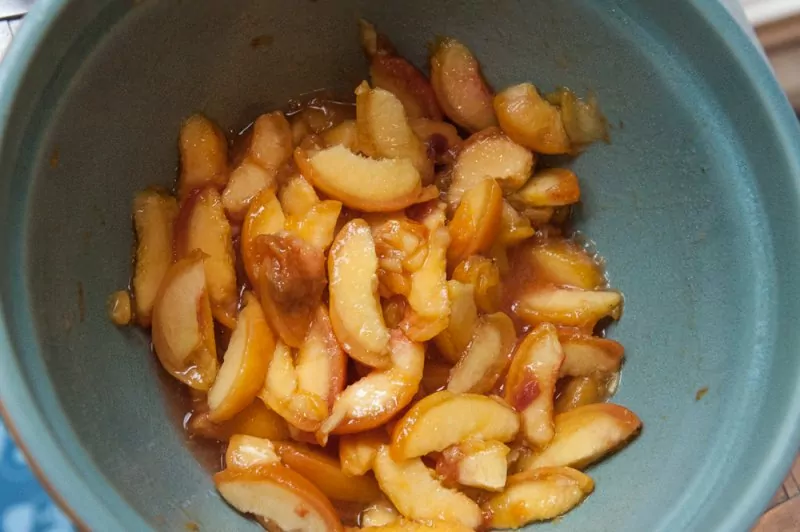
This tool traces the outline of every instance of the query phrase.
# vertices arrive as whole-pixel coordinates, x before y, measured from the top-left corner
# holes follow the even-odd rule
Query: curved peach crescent
[[[389,212],[403,209],[415,203],[422,190],[421,176],[410,159],[373,159],[356,154],[344,147],[338,145],[310,154],[298,147],[294,153],[294,159],[302,174],[318,189],[332,198],[340,201],[348,207],[366,212]]]
[[[274,523],[283,530],[301,530],[309,532],[343,532],[343,526],[330,500],[311,482],[289,468],[281,465],[272,464],[246,468],[228,468],[214,475],[214,481],[219,492],[227,502],[240,511]]]
[[[545,287],[533,290],[522,296],[518,301],[514,308],[515,313],[528,323],[535,325],[542,323],[550,323],[561,326],[576,327],[590,330],[601,319],[608,316],[618,320],[622,312],[622,294],[612,290],[599,290],[593,291],[587,290]]]
[[[501,227],[501,222],[503,210],[503,197],[501,188],[494,179],[484,179],[465,192],[448,227],[451,238],[451,242],[447,252],[447,259],[451,270],[461,262],[473,254],[480,254],[489,250],[493,244]]]
[[[594,290],[602,288],[607,283],[603,269],[595,258],[581,246],[575,242],[560,240],[542,242],[526,247],[518,257],[521,261],[520,266],[530,269],[534,273],[537,280],[542,283],[549,283],[562,287],[573,287],[585,290]]]
[[[476,326],[471,341],[450,373],[447,386],[448,390],[454,393],[461,393],[465,392],[483,394],[491,391],[508,366],[517,340],[516,333],[513,322],[505,313],[500,312],[481,317]]]
[[[178,179],[178,194],[180,198],[186,197],[191,191],[208,186],[212,186],[219,189],[225,186],[228,180],[227,140],[217,125],[201,114],[194,114],[182,124],[179,140],[180,164],[180,171]]]
[[[613,373],[619,371],[624,357],[624,347],[620,343],[610,339],[567,331],[561,331],[558,336],[565,355],[564,362],[561,367],[560,376],[584,377],[589,376],[597,372],[606,373]]]
[[[552,105],[540,95],[536,88],[531,83],[523,83],[506,89],[494,98],[494,109],[497,114],[497,118],[503,131],[517,143],[535,152],[545,154],[562,154],[569,153],[572,149],[572,145],[565,129],[561,114],[558,108]]]

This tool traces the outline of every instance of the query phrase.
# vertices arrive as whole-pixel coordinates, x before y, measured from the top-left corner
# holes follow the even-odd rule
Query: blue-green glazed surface
[[[800,285],[798,280],[800,144],[797,124],[761,55],[722,7],[712,0],[607,0],[271,1],[39,0],[0,69],[0,397],[7,415],[49,482],[87,526],[95,530],[183,530],[190,521],[209,531],[257,529],[218,499],[207,471],[187,447],[177,418],[171,413],[146,336],[137,330],[115,328],[106,317],[105,302],[111,292],[128,285],[133,237],[129,212],[133,193],[152,183],[171,185],[177,164],[176,136],[183,117],[200,110],[231,130],[298,94],[325,86],[346,95],[367,74],[354,23],[359,16],[375,21],[416,64],[426,63],[426,44],[437,35],[454,36],[473,48],[495,88],[530,80],[546,90],[559,85],[596,92],[613,126],[611,145],[597,145],[572,163],[585,191],[578,223],[607,258],[614,285],[626,293],[626,315],[609,333],[627,346],[627,360],[616,401],[635,410],[644,421],[644,431],[633,445],[589,471],[597,488],[585,503],[558,522],[536,530],[590,530],[600,532],[747,530],[772,495],[797,448],[800,405]],[[269,46],[251,47],[252,38],[266,35]],[[698,402],[695,392],[707,386],[709,392]]]

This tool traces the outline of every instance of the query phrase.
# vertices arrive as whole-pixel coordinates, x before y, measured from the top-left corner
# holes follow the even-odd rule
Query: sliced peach
[[[462,139],[459,135],[457,129],[450,123],[423,118],[409,119],[409,124],[416,135],[425,145],[429,154],[433,156],[434,161],[439,164],[451,164],[454,160],[454,155],[456,151],[461,145]]]
[[[481,524],[482,518],[479,506],[465,495],[455,490],[445,488],[435,476],[433,471],[427,468],[420,458],[396,461],[391,456],[388,446],[382,446],[378,452],[374,465],[375,475],[382,490],[401,514],[407,518],[417,520],[439,520],[460,523],[465,526],[476,528]]]
[[[375,158],[408,159],[418,171],[424,184],[430,184],[433,177],[433,162],[428,156],[426,147],[410,127],[402,102],[391,92],[378,88],[371,89],[365,81],[355,90],[356,96],[358,143],[359,148],[365,155]]]
[[[299,237],[311,245],[323,250],[327,249],[333,241],[334,234],[342,207],[341,202],[334,200],[324,200],[313,206],[301,217],[288,217],[286,221],[286,229]]]
[[[540,469],[511,476],[508,480],[508,487],[500,494],[494,496],[483,505],[484,511],[491,516],[489,526],[499,528],[518,528],[532,522],[550,520],[566,513],[582,502],[594,490],[594,484],[591,478],[577,470],[565,467],[553,467]]]
[[[473,255],[456,267],[452,275],[453,279],[462,283],[473,285],[476,305],[481,312],[492,313],[499,309],[501,296],[501,285],[500,272],[496,263],[490,259],[479,255]]]
[[[455,123],[473,132],[498,124],[492,104],[493,94],[482,76],[479,63],[467,47],[453,38],[440,39],[431,57],[431,83],[438,102],[445,114]]]
[[[387,443],[387,437],[385,433],[382,429],[376,429],[370,431],[346,435],[342,435],[339,441],[339,454],[342,472],[348,476],[358,476],[366,474],[373,466],[375,457],[380,446]]]
[[[472,188],[466,191],[448,227],[451,238],[451,243],[447,254],[448,262],[452,268],[473,254],[480,254],[485,252],[492,246],[500,228],[503,207],[502,190],[494,179],[487,179],[479,182]]]
[[[548,101],[558,105],[567,134],[573,146],[573,151],[579,151],[589,144],[599,140],[609,141],[608,122],[599,108],[596,98],[591,92],[585,100],[578,98],[573,91],[563,87],[552,93],[547,95]]]
[[[343,527],[329,499],[312,483],[299,474],[282,465],[272,464],[246,468],[228,468],[214,475],[214,481],[219,492],[228,503],[241,512],[254,515],[261,520],[272,522],[283,530],[300,530],[310,532],[342,532]]]
[[[445,390],[430,395],[415,404],[394,427],[391,446],[392,456],[399,460],[423,456],[434,451],[441,451],[448,447],[470,439],[509,441],[515,437],[520,425],[516,412],[501,401],[478,394],[455,394]]]
[[[521,318],[532,324],[547,322],[559,325],[591,329],[601,319],[608,316],[618,320],[622,311],[622,296],[619,292],[608,290],[589,291],[570,289],[548,288],[540,288],[523,295],[519,300],[514,310]]]
[[[359,152],[358,130],[356,121],[352,119],[348,119],[330,129],[322,133],[322,138],[327,147],[340,145],[354,152]]]
[[[406,59],[397,55],[379,54],[372,58],[370,69],[371,82],[374,86],[392,93],[401,101],[407,115],[410,119],[423,118],[441,121],[443,116],[434,92],[428,79]]]
[[[230,179],[222,194],[222,203],[229,217],[233,220],[239,221],[243,219],[251,202],[264,190],[275,185],[275,176],[264,168],[246,158],[242,163],[235,168],[231,174]]]
[[[448,390],[454,393],[462,393],[466,392],[482,394],[492,390],[499,378],[505,371],[511,358],[516,342],[516,333],[513,322],[504,312],[498,312],[490,315],[483,316],[476,326],[471,341],[451,371],[447,386]]]
[[[109,298],[107,303],[109,316],[112,322],[116,325],[121,326],[128,325],[132,318],[132,310],[130,294],[127,290],[120,290],[114,292]]]
[[[301,347],[320,303],[327,282],[325,268],[325,257],[322,249],[307,243],[303,240],[290,234],[273,235],[260,235],[254,242],[255,254],[259,259],[259,293],[264,311],[271,326],[286,344],[292,347]]]
[[[378,281],[377,274],[378,262],[375,245],[369,225],[363,219],[356,219],[349,222],[340,230],[331,247],[328,263],[330,286],[330,314],[336,336],[350,356],[356,360],[374,367],[387,368],[391,363],[388,349],[389,339],[389,332],[384,323],[378,296]]]
[[[132,281],[135,307],[135,315],[138,322],[142,327],[150,327],[152,311],[158,290],[167,271],[172,263],[173,255],[173,225],[178,213],[176,198],[155,189],[148,189],[136,195],[133,204],[133,215],[137,238],[136,260],[134,276]]]
[[[312,482],[330,499],[351,502],[370,503],[380,498],[381,494],[377,484],[371,476],[359,476],[351,477],[344,474],[339,461],[323,453],[298,444],[294,444],[286,442],[276,442],[275,446],[277,453],[284,464]]]
[[[598,403],[580,407],[555,416],[555,435],[547,448],[522,460],[520,466],[526,470],[552,466],[567,466],[582,469],[624,446],[641,429],[641,422],[635,414],[622,406],[606,403]]]
[[[310,391],[322,397],[331,409],[335,399],[344,389],[346,382],[346,371],[347,357],[335,336],[327,309],[324,305],[320,305],[317,309],[315,317],[304,341],[296,357],[296,368],[299,385],[301,389]]]
[[[258,289],[259,283],[260,259],[257,255],[255,241],[261,235],[276,234],[284,230],[286,218],[273,190],[268,188],[262,191],[250,204],[242,226],[240,245],[242,260],[251,286]]]
[[[474,529],[453,521],[431,520],[427,520],[419,522],[401,518],[394,521],[380,525],[370,526],[363,525],[361,528],[345,528],[347,532],[352,532],[366,528],[373,532],[472,532]]]
[[[213,320],[206,285],[206,277],[202,254],[195,252],[171,266],[164,277],[153,307],[152,322],[152,340],[155,351],[162,365],[173,377],[197,390],[206,391],[210,388],[216,378],[218,366],[217,362]]]
[[[606,398],[608,389],[607,384],[604,379],[597,375],[591,375],[583,377],[570,377],[562,380],[559,384],[559,390],[557,398],[555,402],[554,410],[557,415],[586,405],[602,402]]]
[[[219,423],[214,423],[209,420],[207,412],[199,415],[193,415],[188,423],[187,429],[191,435],[221,441],[227,441],[234,435],[238,434],[273,440],[283,440],[289,437],[286,421],[265,405],[260,399],[256,399],[249,405],[230,419]]]
[[[388,369],[375,370],[348,387],[339,395],[334,404],[330,416],[322,425],[318,433],[318,440],[325,442],[329,433],[348,434],[365,431],[382,425],[408,405],[417,393],[422,377],[425,353],[422,345],[411,341],[395,329],[392,334],[389,346],[392,364]]]
[[[372,215],[369,222],[372,228],[376,251],[379,261],[378,274],[379,284],[379,293],[386,298],[396,295],[408,296],[411,289],[411,275],[422,268],[425,263],[429,248],[428,235],[429,231],[423,224],[411,220],[401,213],[390,215],[382,214],[378,216]]]
[[[300,148],[295,151],[295,160],[303,175],[317,188],[332,198],[340,201],[346,206],[366,212],[388,212],[403,209],[415,203],[422,190],[421,176],[411,160],[406,158],[398,159],[372,159],[358,155],[341,146],[334,146],[310,155]]]
[[[291,158],[293,147],[291,127],[281,111],[276,111],[259,116],[252,125],[252,135],[247,157],[266,170],[274,174]]]
[[[436,470],[440,477],[461,485],[475,487],[490,491],[500,491],[506,486],[507,466],[507,457],[510,451],[509,447],[497,441],[470,440],[445,449],[437,460]]]
[[[507,201],[503,200],[500,227],[497,236],[497,242],[505,247],[512,247],[526,240],[536,234],[529,219],[523,215]]]
[[[475,134],[466,140],[455,161],[452,172],[452,181],[447,198],[451,209],[456,209],[466,191],[471,189],[483,180],[492,178],[496,180],[506,194],[512,193],[524,185],[530,177],[534,162],[534,155],[525,148],[515,143],[498,128],[491,128]]]
[[[447,281],[448,294],[451,306],[451,313],[448,327],[433,339],[441,354],[451,363],[456,363],[471,341],[478,319],[478,311],[475,301],[474,288],[472,284],[463,283],[455,280]]]
[[[280,203],[284,213],[288,216],[301,217],[307,213],[313,206],[320,202],[320,200],[313,187],[302,175],[296,174],[291,177],[281,188],[279,193]]]
[[[274,445],[271,440],[242,434],[236,434],[231,437],[228,444],[225,456],[225,464],[226,468],[242,468],[244,469],[262,465],[280,464],[280,458],[276,452]]]
[[[574,242],[565,240],[555,240],[532,246],[524,251],[528,254],[527,258],[538,279],[560,286],[570,286],[586,290],[595,290],[604,286],[606,281],[602,267],[585,249]]]
[[[521,188],[510,197],[511,201],[527,207],[554,207],[570,205],[580,201],[580,188],[577,176],[570,170],[563,168],[549,168],[537,173]]]
[[[565,359],[561,369],[561,376],[583,377],[591,375],[596,372],[607,373],[619,372],[624,354],[624,347],[616,341],[567,331],[559,333],[559,339],[565,354]]]
[[[200,250],[207,256],[204,261],[208,291],[214,317],[221,323],[231,329],[235,326],[235,315],[238,302],[238,292],[236,280],[235,261],[230,223],[226,217],[219,192],[212,188],[205,188],[191,193],[183,202],[175,230],[175,250],[178,258],[185,257],[194,250]]]
[[[275,339],[267,323],[257,299],[248,292],[245,296],[245,305],[239,315],[236,326],[232,334],[215,382],[208,392],[209,418],[213,423],[230,419],[253,401],[263,386],[269,361],[263,354],[273,352],[275,348]]]
[[[427,254],[421,268],[413,273],[410,278],[411,286],[407,298],[412,313],[399,325],[413,341],[426,341],[431,339],[448,327],[450,312],[450,303],[447,286],[446,265],[446,256],[450,238],[449,233],[446,228],[440,227],[429,234]]]
[[[228,181],[227,142],[223,133],[212,121],[200,114],[195,114],[188,118],[181,127],[179,142],[180,162],[180,173],[178,179],[178,193],[181,198],[185,197],[193,190],[210,186],[220,189],[224,187]]]
[[[505,388],[505,398],[521,415],[524,434],[527,442],[536,447],[543,447],[552,439],[554,434],[553,411],[555,388],[564,356],[555,327],[550,324],[543,323],[527,334],[515,352],[507,376]]]
[[[361,513],[358,521],[362,528],[374,528],[383,527],[388,525],[392,525],[401,521],[401,517],[392,504],[387,501],[379,501],[364,509]],[[396,530],[407,530],[405,528]],[[375,454],[377,456],[377,448]]]
[[[437,392],[446,388],[452,366],[449,364],[429,359],[425,363],[421,385],[423,392],[427,395]]]
[[[506,89],[494,98],[494,109],[497,114],[497,118],[504,132],[517,143],[537,153],[550,154],[560,154],[569,153],[572,147],[558,108],[547,102],[531,83],[523,83]]]

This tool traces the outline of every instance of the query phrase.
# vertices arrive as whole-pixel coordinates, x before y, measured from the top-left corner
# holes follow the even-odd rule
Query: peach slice
[[[473,187],[465,192],[448,227],[451,238],[451,242],[447,255],[448,262],[452,268],[473,254],[480,254],[485,252],[492,246],[500,228],[503,207],[502,190],[494,179],[486,179],[479,182]]]
[[[258,196],[260,192],[275,185],[275,176],[256,163],[246,159],[234,169],[230,176],[230,179],[222,194],[222,203],[228,215],[232,220],[241,221],[244,217],[251,202]]]
[[[257,299],[251,293],[245,293],[245,305],[240,314],[231,337],[215,382],[208,392],[209,420],[215,422],[228,420],[253,402],[264,383],[268,362],[264,354],[275,350],[275,339],[267,323]]]
[[[281,111],[276,111],[259,116],[252,125],[252,136],[247,154],[249,159],[274,175],[292,156],[293,144],[291,127]]]
[[[339,441],[339,454],[342,472],[348,476],[360,476],[365,474],[372,469],[375,457],[380,446],[387,443],[387,437],[385,433],[382,429],[376,429],[370,431],[346,435],[342,435]]]
[[[534,155],[525,148],[515,143],[498,128],[491,128],[475,134],[466,140],[455,161],[452,172],[452,181],[447,197],[451,209],[455,209],[461,201],[463,195],[483,180],[494,178],[506,194],[513,193],[529,180],[534,162]]]
[[[315,205],[321,201],[312,185],[300,174],[295,174],[289,178],[287,182],[280,188],[279,194],[280,204],[286,216],[301,217],[304,215]]]
[[[392,504],[387,501],[379,501],[364,509],[361,513],[358,520],[362,528],[374,528],[383,527],[388,525],[392,525],[401,521],[401,517]],[[407,530],[405,528],[397,530]],[[377,456],[377,448],[375,454]]]
[[[343,528],[336,512],[329,499],[312,483],[299,474],[282,465],[272,464],[246,468],[228,468],[214,475],[214,481],[219,492],[228,503],[241,512],[255,515],[260,521],[270,521],[283,530],[300,530],[308,532],[342,532]]]
[[[596,372],[607,373],[619,372],[624,355],[624,347],[619,343],[613,340],[571,332],[559,332],[559,339],[565,354],[564,362],[561,368],[561,376],[586,377]]]
[[[392,363],[388,351],[389,331],[384,324],[382,312],[378,297],[378,281],[377,274],[378,262],[373,237],[369,226],[363,219],[356,219],[347,223],[338,233],[331,247],[328,260],[328,265],[330,284],[330,313],[334,331],[345,350],[355,360],[374,367],[386,368]]]
[[[406,519],[400,518],[390,522],[377,525],[364,525],[360,528],[355,528],[345,527],[346,532],[355,532],[359,530],[368,529],[372,532],[473,532],[474,529],[457,522],[437,520],[413,521]]]
[[[424,262],[420,268],[412,274],[410,279],[411,285],[407,298],[412,313],[399,325],[413,341],[426,341],[431,339],[447,328],[451,309],[447,286],[446,263],[446,256],[450,238],[448,230],[444,227],[440,227],[430,233],[428,239],[428,250]]]
[[[206,277],[202,254],[195,252],[171,266],[165,275],[154,303],[152,317],[152,340],[155,351],[162,365],[173,377],[197,390],[206,391],[210,388],[216,378],[218,366],[217,362],[213,320],[206,285]]]
[[[591,478],[577,470],[565,467],[551,467],[522,473],[509,477],[508,486],[502,493],[494,496],[483,505],[483,509],[490,515],[489,526],[497,528],[518,528],[535,521],[543,521],[553,519],[568,512],[582,502],[594,490],[594,483]]]
[[[352,119],[348,119],[330,129],[322,133],[322,138],[328,148],[339,144],[353,152],[359,152],[358,130],[356,121]]]
[[[559,342],[555,326],[545,323],[538,326],[527,334],[515,352],[507,376],[505,390],[505,398],[521,415],[524,434],[527,441],[535,447],[543,447],[552,439],[554,434],[553,411],[555,387],[564,358],[564,354]]]
[[[482,76],[479,63],[467,47],[454,39],[446,38],[439,40],[431,57],[431,83],[438,102],[444,112],[452,121],[468,130],[475,132],[498,124],[492,104],[493,94]]]
[[[437,461],[436,470],[440,477],[461,485],[475,487],[490,491],[500,491],[506,486],[507,468],[507,457],[510,451],[509,447],[497,441],[470,440],[445,449]]]
[[[595,290],[604,286],[606,282],[603,270],[595,258],[590,255],[586,250],[574,242],[562,240],[556,240],[528,247],[524,252],[528,254],[527,260],[539,279],[560,286],[569,286],[586,290]]]
[[[284,230],[286,218],[273,190],[268,188],[264,190],[251,202],[243,223],[240,244],[241,256],[250,285],[258,289],[259,283],[260,259],[257,255],[255,242],[258,236],[263,235],[276,234]]]
[[[401,213],[394,215],[372,215],[369,222],[371,226],[377,255],[379,260],[378,274],[379,284],[379,293],[386,298],[396,295],[407,296],[411,290],[411,275],[423,267],[429,248],[428,235],[429,231],[423,224],[411,220]]]
[[[478,311],[475,301],[474,288],[472,284],[463,283],[452,279],[446,283],[451,306],[451,313],[448,327],[433,339],[442,356],[452,363],[456,363],[471,341],[478,319]]]
[[[546,102],[531,83],[523,83],[506,89],[494,98],[494,109],[497,114],[497,118],[504,132],[517,143],[535,152],[545,154],[562,154],[569,153],[572,148],[570,140],[566,132],[562,118],[558,108]]]
[[[585,405],[598,403],[603,401],[608,394],[608,387],[606,382],[597,375],[591,375],[583,377],[570,377],[559,383],[559,392],[555,402],[554,411],[557,414],[563,413]]]
[[[385,90],[395,95],[402,104],[409,119],[423,118],[441,121],[443,116],[432,87],[429,81],[419,70],[403,57],[386,54],[378,54],[372,58],[370,69],[370,75],[372,83],[375,87]]]
[[[590,93],[585,101],[579,97],[571,90],[562,87],[546,96],[549,102],[559,106],[560,111],[566,132],[573,146],[573,151],[580,151],[589,144],[599,140],[609,141],[608,122],[600,109],[594,94]]]
[[[545,322],[566,326],[585,328],[590,330],[600,319],[609,316],[617,320],[621,316],[622,308],[622,296],[619,292],[608,290],[589,291],[569,289],[549,288],[542,288],[530,292],[522,296],[515,307],[515,312],[524,320],[534,325]]]
[[[392,334],[389,346],[391,357],[391,367],[383,370],[374,370],[367,375],[345,389],[336,399],[329,418],[324,421],[317,435],[318,441],[325,442],[329,434],[349,434],[366,431],[377,427],[385,423],[409,404],[418,391],[422,376],[425,356],[423,345],[411,341],[395,329]]]
[[[317,188],[332,198],[340,201],[348,207],[366,212],[389,212],[403,209],[415,203],[422,190],[421,176],[411,160],[406,158],[398,159],[372,159],[355,154],[342,146],[334,146],[310,155],[300,147],[295,152],[295,160],[303,175]]]
[[[503,200],[500,227],[496,241],[504,247],[512,247],[524,241],[533,236],[535,232],[531,225],[529,218],[525,217],[507,201]]]
[[[289,347],[301,347],[320,303],[327,282],[325,268],[325,257],[322,249],[307,243],[303,240],[290,234],[273,235],[260,235],[254,242],[255,252],[259,265],[259,293],[263,309],[271,326]]]
[[[334,200],[326,200],[313,205],[306,213],[299,217],[289,216],[286,220],[285,228],[311,245],[325,251],[333,240],[335,231],[342,206],[341,202]]]
[[[111,294],[107,302],[108,313],[111,320],[115,325],[122,326],[128,325],[133,317],[132,314],[131,297],[127,290],[118,290]]]
[[[641,429],[641,422],[635,414],[622,406],[606,403],[598,403],[580,407],[555,416],[555,434],[548,447],[541,452],[525,458],[519,464],[525,470],[554,466],[566,466],[582,469],[624,446]]]
[[[271,440],[242,434],[236,434],[231,437],[229,441],[225,456],[225,466],[228,468],[238,468],[245,469],[262,465],[280,464],[280,458],[276,452],[274,445]]]
[[[463,141],[459,135],[457,129],[450,123],[432,120],[425,118],[409,119],[409,125],[417,136],[426,146],[429,154],[433,154],[435,162],[439,164],[451,164],[454,160],[454,154],[461,145]]]
[[[351,477],[344,474],[339,461],[323,453],[298,444],[294,444],[286,442],[276,442],[275,446],[277,453],[284,464],[312,482],[330,499],[349,502],[370,503],[381,498],[381,493],[375,480],[370,476],[359,476]]]
[[[249,405],[230,419],[219,423],[214,423],[209,420],[207,412],[199,415],[193,415],[188,423],[187,429],[191,435],[219,441],[227,441],[234,435],[238,434],[273,440],[285,440],[290,436],[285,420],[265,405],[260,399],[256,399]]]
[[[455,490],[445,488],[430,469],[418,458],[396,461],[392,457],[387,446],[382,446],[375,459],[374,470],[381,489],[404,517],[415,520],[439,520],[459,523],[467,527],[476,528],[481,524],[482,518],[479,506],[465,495]]]
[[[365,81],[355,91],[356,97],[358,144],[359,148],[365,155],[378,159],[386,158],[395,159],[403,158],[410,160],[419,173],[423,184],[430,184],[433,177],[433,162],[428,156],[426,147],[410,127],[402,102],[391,92],[378,88],[371,89]]]
[[[470,439],[493,440],[504,442],[512,440],[518,432],[520,425],[516,412],[500,400],[476,394],[457,394],[444,390],[426,397],[414,405],[394,427],[391,448],[393,458],[400,460],[422,456],[435,451],[442,451],[448,447]]]
[[[510,197],[510,201],[529,207],[554,207],[570,205],[580,201],[580,187],[577,176],[570,170],[562,168],[549,168],[537,173],[521,188]]]
[[[453,272],[452,276],[453,280],[472,285],[474,289],[475,303],[480,311],[486,313],[494,313],[499,309],[501,296],[501,281],[499,268],[493,260],[479,255],[473,255],[458,265]]]
[[[492,390],[499,378],[505,371],[510,361],[516,342],[516,333],[513,322],[507,315],[501,312],[483,316],[476,325],[472,339],[455,366],[451,370],[447,386],[447,390],[454,393],[462,393],[466,392],[482,394]]]
[[[173,225],[178,213],[178,208],[176,199],[164,192],[154,189],[148,189],[136,194],[133,204],[133,215],[137,239],[136,260],[134,276],[132,281],[135,307],[135,317],[141,327],[149,327],[154,303],[163,279],[172,262],[173,256]]]
[[[230,329],[234,328],[236,320],[235,315],[238,302],[238,292],[236,280],[235,261],[230,223],[226,217],[219,193],[213,187],[194,191],[184,200],[175,228],[175,250],[178,258],[185,257],[194,250],[199,250],[207,255],[204,261],[208,291],[214,317],[221,323]]]
[[[224,187],[228,180],[227,141],[223,133],[212,121],[200,114],[195,114],[188,118],[181,127],[179,142],[180,162],[180,173],[178,179],[178,194],[180,198],[184,198],[193,190],[210,186],[220,189]]]

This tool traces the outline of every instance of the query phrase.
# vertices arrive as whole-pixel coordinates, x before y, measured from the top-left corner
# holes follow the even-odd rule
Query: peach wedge
[[[370,66],[370,77],[374,86],[392,93],[401,101],[407,116],[411,119],[422,118],[440,121],[443,117],[434,92],[428,79],[406,59],[399,56],[387,54],[377,54],[372,59]]]
[[[224,187],[228,181],[227,142],[223,133],[215,124],[203,115],[195,114],[188,118],[181,127],[179,142],[180,162],[180,171],[178,179],[178,194],[180,198],[184,198],[193,190],[210,186],[220,189]]]
[[[448,249],[448,263],[451,269],[473,254],[480,254],[489,250],[498,234],[502,217],[503,201],[502,190],[494,179],[486,179],[480,181],[473,187],[465,192],[461,202],[456,209],[453,218],[447,226],[451,237],[451,243]]]
[[[614,373],[620,370],[624,354],[624,347],[614,340],[565,331],[559,334],[559,339],[565,354],[564,362],[561,368],[561,376],[586,377],[598,372],[603,373]]]
[[[535,87],[529,83],[523,83],[506,89],[494,98],[494,109],[501,127],[506,134],[517,143],[535,152],[545,154],[562,154],[569,153],[572,148],[570,140],[565,129],[561,114],[558,108],[552,105],[540,95]]]
[[[407,298],[411,311],[400,325],[403,330],[412,340],[421,342],[432,339],[448,326],[451,309],[448,295],[446,269],[446,255],[450,238],[448,230],[443,227],[439,227],[429,233],[427,245],[427,254],[421,267],[410,275],[411,286]]]
[[[622,309],[622,295],[618,292],[610,290],[599,290],[593,291],[572,289],[542,288],[523,294],[517,303],[514,310],[522,319],[533,325],[545,322],[562,326],[583,328],[590,331],[599,320],[608,316],[618,320],[621,315]]]
[[[558,241],[548,241],[525,248],[520,258],[527,262],[523,266],[535,272],[536,278],[541,282],[563,287],[572,287],[587,290],[594,290],[602,288],[606,283],[604,272],[598,261],[582,247],[575,242],[560,240]]]
[[[345,475],[350,476],[358,476],[366,474],[373,466],[375,457],[380,446],[386,444],[388,439],[384,430],[381,428],[369,431],[341,436],[339,442],[339,455],[341,464],[341,468]]]
[[[284,419],[266,406],[262,400],[256,399],[231,418],[223,422],[215,423],[209,420],[208,412],[192,415],[187,426],[188,432],[194,437],[200,437],[220,441],[227,441],[236,434],[245,435],[273,440],[286,440],[289,436],[288,426]]]
[[[246,157],[266,170],[273,176],[291,158],[293,147],[291,127],[281,111],[276,111],[259,116],[252,125],[252,135]]]
[[[481,317],[476,327],[471,341],[450,373],[447,386],[448,390],[454,393],[462,393],[466,392],[482,394],[491,391],[500,377],[505,371],[511,358],[516,342],[516,333],[513,322],[505,313],[500,312]]]
[[[226,468],[237,468],[244,469],[263,465],[280,464],[280,458],[276,452],[274,445],[271,440],[242,434],[236,434],[230,438],[225,455],[225,464]]]
[[[274,190],[267,188],[260,193],[250,204],[243,222],[240,243],[241,256],[250,285],[257,289],[259,285],[260,257],[257,256],[255,242],[258,236],[263,235],[276,234],[284,230],[286,218],[281,205],[275,195]]]
[[[502,491],[506,484],[507,472],[507,457],[510,451],[509,447],[496,441],[469,440],[460,444],[445,449],[437,461],[436,470],[441,477],[464,486],[476,487],[488,491]]]
[[[572,171],[562,168],[551,168],[540,171],[536,174],[521,188],[510,197],[511,202],[528,207],[556,207],[570,205],[580,201],[580,188],[577,176]]]
[[[244,217],[251,202],[265,189],[275,185],[275,176],[257,164],[246,159],[232,171],[229,181],[222,194],[222,202],[228,217],[236,221],[241,221]]]
[[[472,284],[464,283],[454,280],[447,281],[448,294],[451,306],[451,313],[448,327],[433,339],[440,353],[451,363],[456,363],[471,341],[478,321],[478,311],[475,301],[474,288]]]

